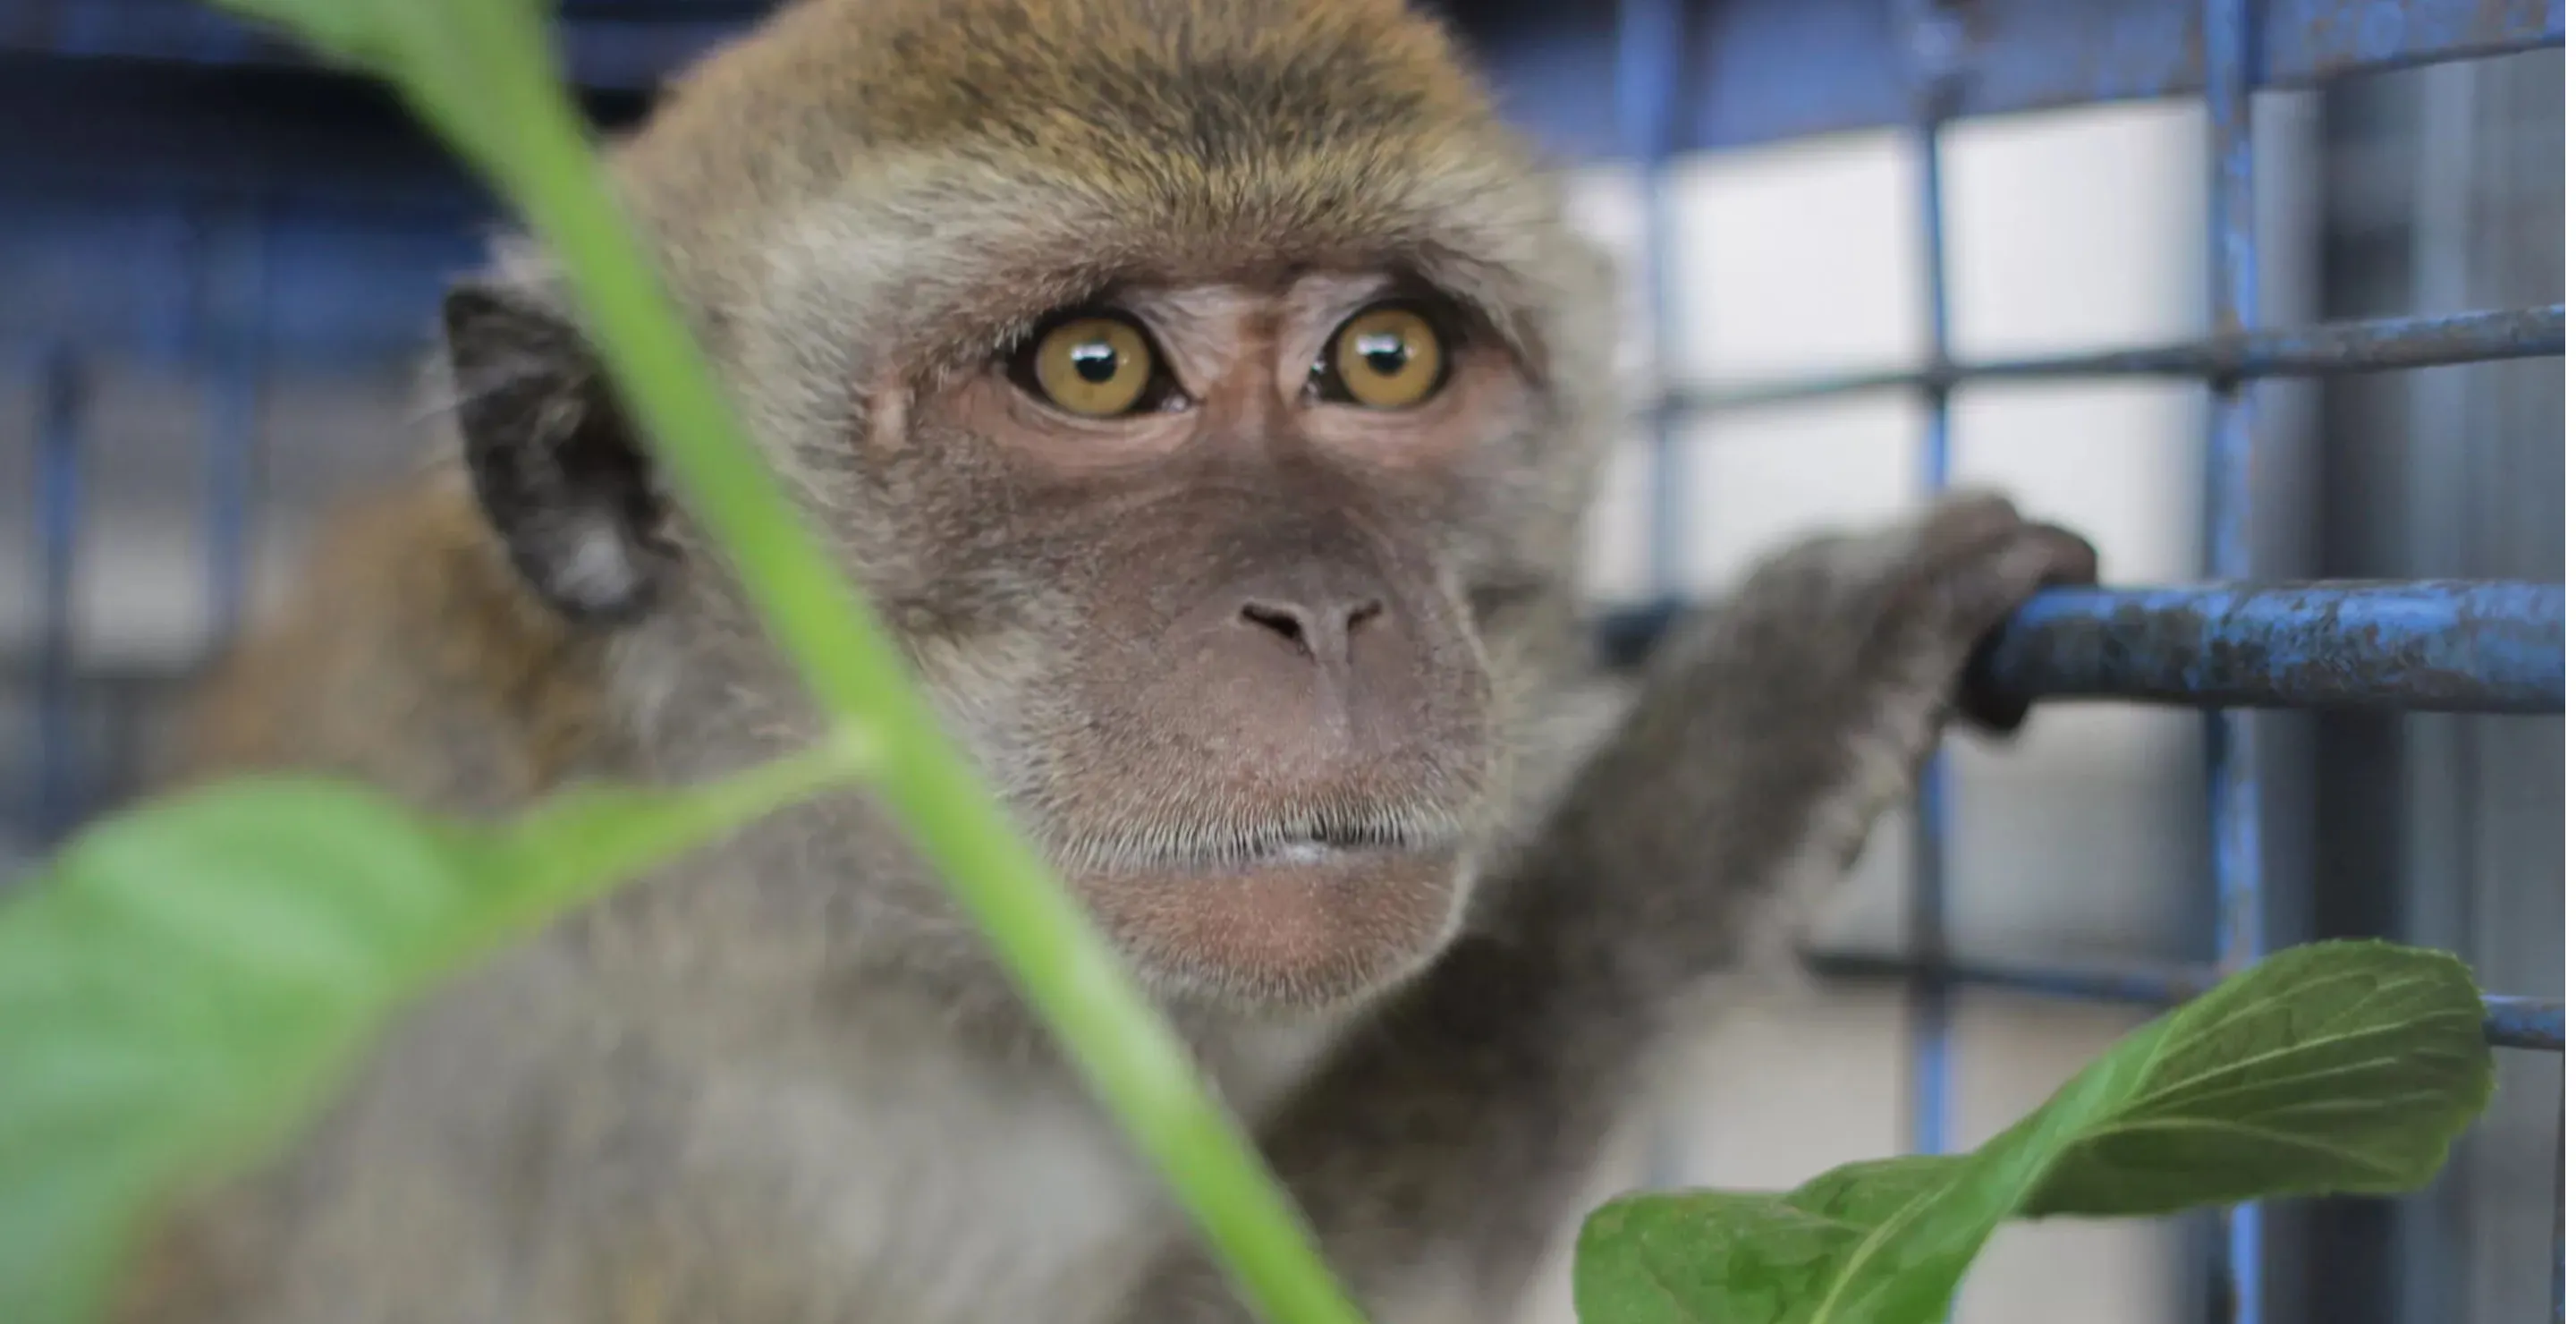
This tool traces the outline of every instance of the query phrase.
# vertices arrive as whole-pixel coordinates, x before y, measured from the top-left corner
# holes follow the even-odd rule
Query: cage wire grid
[[[2491,6],[2481,14],[2429,0],[2352,4],[2201,0],[2198,17],[2199,92],[2207,117],[2209,334],[2185,343],[1968,363],[1951,356],[1941,127],[1960,117],[1972,85],[1966,5],[1955,0],[1889,0],[1888,25],[1907,72],[1908,125],[1919,196],[1927,358],[1912,370],[1839,374],[1714,391],[1670,387],[1658,347],[1648,523],[1650,585],[1669,600],[1677,583],[1680,481],[1669,436],[1674,417],[1910,387],[1927,419],[1917,454],[1922,487],[1936,491],[1949,482],[1952,389],[1966,381],[2152,377],[2199,379],[2207,391],[2202,544],[2209,589],[2052,591],[2013,620],[1987,664],[2005,687],[2036,696],[2125,698],[2200,707],[2216,918],[2208,962],[2167,968],[2054,968],[1958,962],[1949,956],[1948,767],[1938,752],[1926,767],[1913,822],[1904,956],[1813,952],[1808,963],[1822,974],[1901,976],[1907,1001],[1909,1145],[1922,1153],[1950,1147],[1953,990],[1974,985],[2055,997],[2157,1006],[2185,1000],[2265,953],[2258,776],[2249,709],[2346,705],[2413,711],[2563,713],[2565,616],[2562,587],[2496,582],[2252,585],[2254,380],[2564,355],[2564,305],[2394,317],[2274,330],[2259,327],[2252,101],[2267,18],[2349,35],[2351,50],[2309,48],[2309,78],[2564,45],[2562,5]],[[1644,275],[1657,300],[1653,332],[1665,336],[1661,178],[1671,158],[1687,28],[1680,0],[1628,0],[1620,6],[1620,106],[1630,154],[1647,173]],[[2261,1324],[2264,1227],[2259,1205],[2216,1213],[2218,1250],[2207,1258],[2209,1318],[2228,1324]],[[2490,995],[2486,1028],[2491,1045],[2564,1054],[2563,1000]],[[1607,630],[1614,656],[1642,653],[1674,610],[1669,602],[1614,617]],[[2552,1320],[2564,1320],[2564,1189],[2553,1207]],[[2077,105],[2091,98],[2061,89],[2033,100]],[[2562,1085],[2557,1161],[2563,1169],[2565,1099]]]
[[[1734,27],[1704,32],[1708,6],[1685,0],[1621,0],[1604,73],[1616,89],[1606,124],[1574,119],[1558,145],[1632,160],[1644,171],[1643,285],[1650,304],[1649,584],[1664,600],[1604,619],[1605,654],[1620,660],[1652,646],[1678,588],[1684,518],[1672,423],[1715,412],[1903,387],[1917,394],[1927,420],[1916,456],[1921,487],[1938,490],[1950,477],[1951,392],[1968,381],[2154,379],[2198,381],[2206,389],[2204,587],[2051,590],[2015,617],[1983,663],[2002,687],[2038,698],[2119,698],[2202,709],[2215,921],[2208,961],[2180,966],[2074,967],[1958,960],[1949,952],[1948,767],[1938,755],[1927,768],[1914,821],[1904,956],[1815,951],[1809,962],[1822,975],[1902,979],[1907,995],[1909,1146],[1935,1152],[1951,1145],[1952,995],[1965,986],[2151,1007],[2181,1001],[2262,955],[2264,885],[2250,709],[2327,707],[2526,714],[2563,713],[2565,616],[2561,586],[2502,582],[2249,584],[2255,381],[2564,355],[2564,304],[2275,328],[2258,326],[2252,93],[2381,69],[2564,46],[2564,3],[2551,0],[1809,0],[1805,6],[1745,4]],[[2063,355],[1964,361],[1951,355],[1940,130],[1972,115],[2195,92],[2207,110],[2209,334],[2186,342]],[[1887,123],[1905,125],[1916,161],[1927,355],[1916,367],[1710,390],[1673,384],[1669,356],[1667,167],[1682,151],[1742,146]],[[33,538],[38,596],[33,828],[37,842],[54,841],[81,813],[75,746],[74,591],[88,401],[81,351],[59,343],[38,358]],[[190,3],[27,0],[0,12],[0,44],[72,54],[256,65],[295,57]],[[214,347],[204,429],[205,588],[219,635],[237,623],[243,596],[262,362],[257,337],[235,334]],[[591,87],[639,87],[744,17],[697,12],[675,28],[617,21],[611,5],[568,10],[565,52],[575,80]],[[2208,1269],[2212,1319],[2261,1324],[2262,1210],[2226,1210]],[[254,209],[211,227],[201,254],[208,280],[232,300],[258,302],[266,276]],[[2501,994],[2488,997],[2487,1036],[2498,1047],[2564,1054],[2563,1000]],[[1808,71],[1812,86],[1736,48],[1818,34],[1872,45],[1904,73],[1894,88],[1866,57]],[[2553,1208],[2552,1320],[2563,1319],[2564,1201]],[[1698,97],[1694,72],[1750,92]]]

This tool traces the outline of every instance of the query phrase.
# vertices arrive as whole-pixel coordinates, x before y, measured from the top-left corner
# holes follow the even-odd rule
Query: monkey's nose
[[[1239,619],[1248,625],[1269,632],[1297,650],[1301,656],[1331,668],[1349,663],[1353,636],[1369,622],[1383,614],[1383,602],[1374,598],[1355,600],[1326,598],[1311,602],[1271,598],[1248,601],[1241,607]]]

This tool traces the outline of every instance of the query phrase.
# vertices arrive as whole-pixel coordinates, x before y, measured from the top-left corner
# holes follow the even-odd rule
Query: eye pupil
[[[1071,362],[1075,372],[1085,381],[1095,386],[1108,384],[1116,377],[1119,366],[1119,355],[1116,347],[1103,340],[1094,340],[1073,347],[1070,352]]]
[[[1411,357],[1410,349],[1402,335],[1389,331],[1363,332],[1355,338],[1355,353],[1372,373],[1386,377],[1397,377],[1405,370]]]

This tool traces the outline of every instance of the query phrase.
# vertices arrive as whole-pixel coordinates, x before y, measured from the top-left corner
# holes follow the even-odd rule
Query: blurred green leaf
[[[395,1010],[442,975],[479,958],[623,878],[856,774],[859,751],[846,740],[694,791],[579,789],[507,827],[483,828],[417,816],[382,795],[330,780],[256,779],[224,783],[93,825],[0,908],[0,1318],[15,1324],[66,1324],[91,1317],[132,1238],[164,1203],[256,1154],[305,1120]]]
[[[2144,1216],[2287,1195],[2395,1193],[2418,1188],[2437,1174],[2453,1141],[2486,1106],[2495,1080],[2478,991],[2466,967],[2447,954],[2370,942],[2334,942],[2287,949],[2125,1038],[2032,1114],[1969,1155],[1895,1158],[1842,1166],[1786,1194],[1691,1192],[1630,1196],[1594,1212],[1578,1243],[1576,1299],[1584,1324],[1927,1324],[1941,1317],[1978,1250],[2005,1218],[2055,1215]]]

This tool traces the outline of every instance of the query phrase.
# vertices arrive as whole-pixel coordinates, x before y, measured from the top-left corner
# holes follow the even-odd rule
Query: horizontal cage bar
[[[1888,21],[1885,0],[1696,0],[1680,56],[1692,79],[1676,117],[1674,151],[1704,151],[1911,122],[1916,111],[1906,70],[1910,32]],[[1978,0],[1957,22],[1955,116],[1976,117],[2091,103],[2197,94],[2204,89],[2202,6],[2166,0]],[[2296,86],[2394,68],[2531,49],[2564,42],[2562,0],[2276,0],[2263,8],[2247,71],[2261,88]],[[1549,151],[1577,158],[1617,157],[1624,149],[1616,110],[1599,91],[1616,84],[1615,6],[1499,6],[1452,0],[1447,5]],[[284,43],[193,0],[0,0],[0,51],[262,67],[305,63]],[[661,86],[677,68],[753,20],[763,6],[729,0],[694,5],[639,3],[568,6],[562,28],[561,59],[574,82],[599,90],[641,91]]]
[[[2156,376],[2221,381],[2382,371],[2564,355],[2564,304],[2427,317],[2394,317],[2321,324],[2305,328],[2215,337],[2172,344],[2063,355],[1933,365],[1927,368],[1856,372],[1744,388],[1678,389],[1666,395],[1666,408],[1685,413],[1726,411],[1898,388],[1939,389],[1970,382]]]
[[[1912,980],[1926,977],[1960,986],[1988,988],[2058,998],[2166,1008],[2198,995],[2217,983],[2217,976],[2207,965],[2054,967],[1967,961],[1928,964],[1902,956],[1848,951],[1810,951],[1803,956],[1806,967],[1819,977],[1872,980]],[[2485,997],[2485,1033],[2490,1045],[2530,1050],[2564,1052],[2564,1002],[2527,997],[2492,995]]]
[[[2487,1002],[2487,1034],[2490,1042],[2502,1046],[2564,1052],[2564,1002],[2522,997],[2488,997]]]
[[[1979,656],[1978,681],[1999,693],[2034,699],[2106,699],[2215,708],[2349,708],[2502,713],[2553,713],[2564,711],[2564,587],[2540,584],[2436,581],[2381,583],[2349,581],[2286,585],[2051,590],[2035,595]],[[1616,612],[1601,622],[1601,643],[1611,662],[1625,665],[1640,661],[1669,623],[1673,607]]]
[[[2382,584],[2347,583],[2274,587],[2241,585],[2163,590],[2084,590],[2042,594],[1999,637],[1985,663],[1988,678],[2000,691],[2063,699],[2093,697],[2217,707],[2394,707],[2417,711],[2549,713],[2564,710],[2564,588],[2555,585],[2429,582]]]

